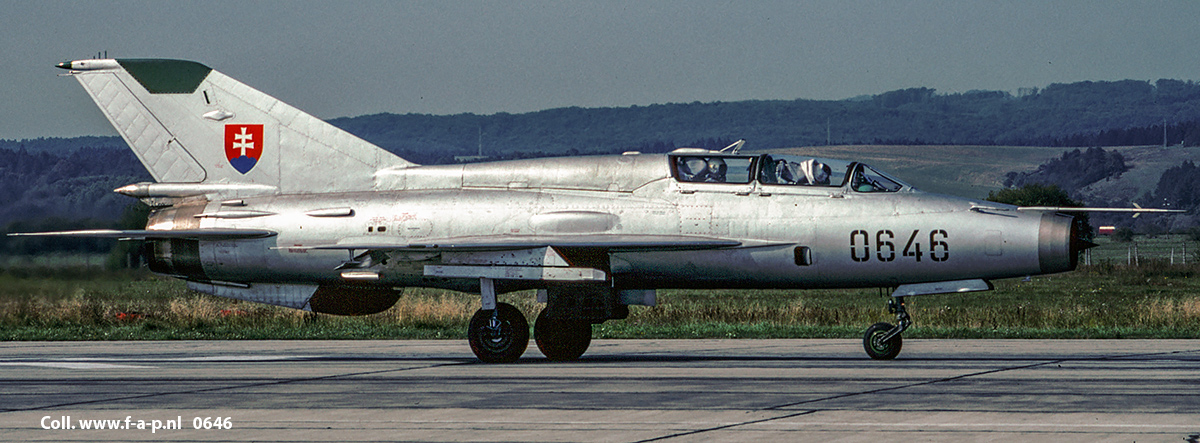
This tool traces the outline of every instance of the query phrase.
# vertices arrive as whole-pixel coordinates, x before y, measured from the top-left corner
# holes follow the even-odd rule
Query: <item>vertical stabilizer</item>
[[[285,193],[330,192],[374,189],[374,172],[385,168],[414,165],[378,147],[199,63],[189,61],[157,59],[104,59],[75,61],[59,64],[77,79],[157,181],[171,183],[230,183],[266,185]]]

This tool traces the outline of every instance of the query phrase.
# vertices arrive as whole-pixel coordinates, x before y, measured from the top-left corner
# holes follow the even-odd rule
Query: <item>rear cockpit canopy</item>
[[[855,192],[893,192],[913,188],[903,182],[862,163],[802,156],[769,154],[757,155],[747,155],[729,154],[703,150],[677,150],[669,156],[674,178],[680,182],[701,183],[749,184],[755,181],[764,187],[785,186],[798,186],[832,188],[848,187]]]

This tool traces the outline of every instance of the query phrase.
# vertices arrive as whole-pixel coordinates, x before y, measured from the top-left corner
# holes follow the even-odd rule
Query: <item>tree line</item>
[[[1052,159],[1031,172],[1010,172],[1005,176],[1004,187],[1019,187],[1028,184],[1053,185],[1074,194],[1082,188],[1105,179],[1117,178],[1129,169],[1120,153],[1093,147],[1083,151],[1076,149],[1062,154],[1060,158]]]
[[[12,238],[2,235],[11,232],[52,231],[114,227],[124,214],[143,206],[135,200],[112,192],[115,187],[152,179],[128,148],[81,146],[67,152],[32,151],[18,145],[16,149],[0,149],[0,226],[4,227],[0,237],[0,253],[21,254],[61,251],[92,252],[107,252],[114,246],[111,240],[89,239],[51,239],[20,237]]]
[[[484,156],[501,159],[521,152],[538,151],[551,155],[615,153],[625,151],[660,152],[704,140],[747,140],[747,147],[765,149],[842,144],[1077,146],[1161,145],[1163,120],[1168,121],[1168,144],[1200,145],[1200,86],[1193,82],[1165,79],[1154,82],[1133,80],[1056,84],[1015,95],[1002,91],[972,91],[942,95],[929,88],[912,88],[845,100],[771,100],[703,103],[673,103],[623,108],[562,108],[522,114],[459,115],[379,114],[329,120],[333,124],[414,162],[428,164],[453,162],[455,156],[475,155],[482,149]]]
[[[768,100],[702,103],[673,103],[623,108],[561,108],[521,114],[459,115],[378,114],[334,119],[329,122],[409,160],[423,164],[454,163],[481,150],[488,160],[570,155],[611,154],[629,151],[660,153],[683,147],[719,149],[742,137],[753,150],[836,144],[943,144],[1071,146],[1148,145],[1161,144],[1165,119],[1168,144],[1200,145],[1200,86],[1191,81],[1164,80],[1152,81],[1078,82],[1025,90],[1016,95],[999,90],[943,94],[929,88],[912,88],[843,100]],[[31,230],[99,226],[92,222],[114,223],[135,200],[110,192],[118,186],[152,179],[118,136],[0,140],[0,227],[18,221]],[[1031,184],[1056,185],[1070,193],[1098,180],[1121,175],[1127,168],[1120,154],[1099,149],[1074,150],[1030,173],[1011,173],[1006,184],[1015,187]],[[1137,201],[1156,206],[1194,207],[1195,196],[1170,184],[1190,181],[1196,166],[1186,163],[1165,173],[1159,188]]]
[[[1127,228],[1128,232],[1155,233],[1167,231],[1170,227],[1183,228],[1195,226],[1200,220],[1200,170],[1193,161],[1185,161],[1162,172],[1153,191],[1137,196],[1110,201],[1089,201],[1081,195],[1083,188],[1103,180],[1117,178],[1129,169],[1120,153],[1094,147],[1082,151],[1078,149],[1063,153],[1059,158],[1052,159],[1030,172],[1011,172],[1006,175],[1005,189],[989,194],[989,200],[1021,205],[1031,205],[1027,201],[1037,200],[1046,205],[1056,206],[1131,207],[1131,202],[1147,208],[1185,209],[1186,214],[1161,215],[1144,214],[1137,218],[1117,213],[1096,213],[1091,219],[1102,225],[1111,225]]]

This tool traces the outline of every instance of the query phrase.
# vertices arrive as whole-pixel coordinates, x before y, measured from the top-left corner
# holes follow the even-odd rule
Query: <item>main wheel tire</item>
[[[898,334],[885,342],[877,342],[876,338],[886,335],[894,326],[885,322],[880,322],[869,327],[864,335],[863,341],[864,349],[871,359],[884,360],[894,359],[900,353],[902,345],[902,337]]]
[[[592,330],[590,322],[552,319],[547,316],[547,310],[543,309],[535,320],[534,331],[534,337],[538,348],[547,358],[553,361],[569,361],[577,359],[585,353],[590,344]]]
[[[489,363],[507,363],[516,361],[526,350],[529,339],[529,326],[523,314],[515,307],[506,303],[497,303],[497,308],[495,312],[491,310],[478,310],[473,316],[470,322],[468,332],[468,341],[473,352],[481,361]]]

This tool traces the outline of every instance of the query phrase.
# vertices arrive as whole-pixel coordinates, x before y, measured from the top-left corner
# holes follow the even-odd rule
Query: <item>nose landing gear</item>
[[[895,288],[888,303],[889,311],[896,315],[897,325],[893,325],[885,322],[877,323],[868,328],[864,335],[863,344],[868,355],[873,359],[887,360],[893,359],[899,354],[902,342],[901,333],[911,326],[912,321],[905,308],[905,296],[964,293],[992,290],[993,286],[990,282],[982,279],[962,280],[908,284],[901,285]]]
[[[905,308],[904,297],[893,297],[888,304],[889,312],[895,314],[897,319],[897,326],[884,322],[877,323],[869,327],[864,335],[863,343],[865,351],[872,359],[885,360],[894,359],[900,352],[902,345],[901,333],[911,325],[912,321]]]

